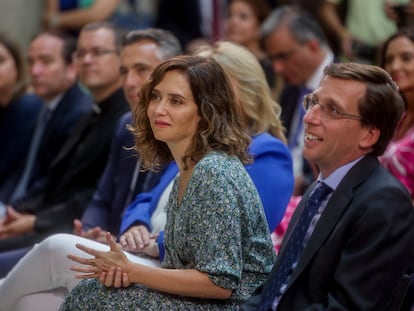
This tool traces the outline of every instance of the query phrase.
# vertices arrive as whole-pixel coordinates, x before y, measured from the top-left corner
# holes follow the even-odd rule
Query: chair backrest
[[[407,274],[405,274],[400,281],[393,296],[391,304],[390,311],[400,311],[404,299],[411,279],[413,275]]]

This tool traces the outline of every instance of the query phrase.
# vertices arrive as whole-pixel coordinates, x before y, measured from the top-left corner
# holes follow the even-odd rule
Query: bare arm
[[[77,278],[88,278],[92,277],[99,278],[102,272],[108,272],[113,267],[118,267],[128,276],[128,280],[132,283],[139,283],[153,289],[172,294],[192,297],[216,299],[228,299],[232,293],[232,289],[226,289],[216,285],[211,281],[207,274],[194,269],[172,269],[154,268],[130,262],[123,253],[121,247],[115,243],[108,232],[107,237],[107,242],[112,249],[108,252],[97,251],[82,245],[77,245],[78,248],[95,257],[93,260],[70,255],[69,254],[68,258],[87,266],[75,267],[70,268],[74,271],[82,273]]]
[[[327,1],[323,1],[321,7],[320,13],[323,20],[329,28],[333,30],[336,35],[340,38],[341,46],[343,53],[348,57],[352,59],[354,56],[352,52],[352,37],[346,28],[342,23],[337,12],[337,6],[334,4]]]
[[[55,27],[63,29],[80,29],[85,25],[91,22],[96,22],[103,21],[107,19],[112,15],[120,1],[121,0],[95,0],[94,4],[87,8],[72,10],[61,12],[57,12],[53,6],[49,6],[48,14],[45,16],[46,24],[50,25],[50,24],[53,19],[56,23]]]

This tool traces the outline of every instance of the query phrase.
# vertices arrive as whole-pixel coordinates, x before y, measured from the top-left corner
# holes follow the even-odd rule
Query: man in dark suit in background
[[[282,108],[281,119],[287,131],[288,145],[292,155],[294,164],[295,186],[294,195],[300,195],[314,179],[314,173],[309,165],[304,159],[302,154],[304,129],[302,120],[304,112],[302,103],[304,95],[316,89],[322,78],[324,67],[334,60],[333,54],[329,47],[323,32],[317,23],[308,13],[290,6],[282,6],[273,12],[264,22],[262,28],[262,33],[267,54],[272,63],[274,71],[283,78],[284,86],[279,101]]]
[[[95,102],[92,112],[79,121],[71,136],[53,161],[45,190],[42,194],[21,202],[13,208],[8,208],[6,218],[0,223],[0,251],[5,251],[30,246],[51,234],[57,232],[71,232],[73,227],[73,220],[80,217],[91,198],[106,164],[116,125],[121,115],[129,109],[121,87],[121,79],[119,71],[119,52],[122,36],[111,24],[106,23],[88,24],[83,28],[78,39],[77,50],[74,55],[79,71],[79,79],[89,90]]]
[[[378,67],[353,63],[331,64],[325,70],[325,76],[316,91],[306,97],[304,122],[305,128],[304,157],[318,166],[320,173],[317,181],[306,191],[293,216],[288,228],[273,270],[263,286],[242,306],[240,310],[293,310],[391,310],[392,299],[404,274],[408,272],[413,261],[414,239],[414,209],[408,192],[379,162],[377,157],[383,153],[404,110],[404,104],[396,85],[385,71]],[[319,189],[327,189],[325,196],[314,198]]]
[[[84,114],[91,111],[92,100],[79,86],[77,82],[77,68],[73,61],[72,55],[76,48],[76,41],[72,38],[59,33],[43,32],[35,36],[30,43],[28,54],[31,81],[34,92],[43,99],[44,106],[40,117],[37,122],[37,127],[44,127],[39,137],[35,134],[39,129],[35,129],[25,166],[10,198],[8,203],[13,205],[26,196],[35,196],[44,190],[51,164],[65,142],[72,133],[75,125]]]
[[[163,172],[163,168],[157,172],[142,171],[140,167],[140,160],[135,150],[131,149],[134,145],[134,137],[126,126],[133,123],[131,110],[122,116],[117,125],[106,167],[100,179],[98,186],[81,219],[73,221],[75,225],[74,233],[80,236],[101,242],[106,244],[105,233],[110,232],[116,236],[120,231],[120,225],[124,210],[131,201],[137,194],[150,191],[158,182]],[[181,54],[181,48],[177,39],[170,32],[158,29],[146,29],[129,32],[123,39],[120,57],[120,69],[123,91],[132,110],[138,102],[138,94],[142,86],[147,80],[154,67],[166,59]],[[4,277],[17,262],[23,256],[32,248],[26,247],[21,249],[0,253],[0,277]],[[141,242],[142,237],[145,242],[149,239],[150,233],[146,227],[136,225],[139,234],[133,234]]]

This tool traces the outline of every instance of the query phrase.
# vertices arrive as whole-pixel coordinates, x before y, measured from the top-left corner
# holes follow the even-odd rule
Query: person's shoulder
[[[31,93],[27,93],[22,95],[15,99],[13,104],[13,109],[22,113],[22,114],[31,116],[36,115],[42,109],[43,105],[42,99],[36,95]]]
[[[31,109],[36,110],[41,108],[43,102],[41,98],[35,94],[31,93],[25,93],[17,98],[16,101],[22,105],[30,105],[32,106],[25,108],[27,109]]]
[[[281,140],[267,132],[266,132],[258,134],[252,137],[252,139],[251,143],[249,147],[249,151],[253,153],[262,152],[266,152],[274,150],[283,151],[289,153],[289,151],[286,145]]]
[[[240,172],[246,173],[243,165],[239,158],[235,156],[231,156],[223,152],[212,151],[199,161],[196,166],[194,170],[198,175],[203,177],[203,179],[208,178],[216,178],[221,180],[232,179],[236,178],[239,179]]]
[[[211,151],[202,158],[197,165],[203,166],[204,167],[220,165],[233,165],[237,163],[240,163],[240,160],[235,156],[231,156],[227,154],[224,152],[215,151]]]
[[[371,202],[374,200],[379,200],[393,202],[406,202],[408,206],[412,207],[410,196],[407,190],[398,179],[393,176],[386,168],[379,164],[366,178],[363,182],[355,187],[355,198],[356,202]],[[384,204],[386,206],[387,210],[390,204]]]

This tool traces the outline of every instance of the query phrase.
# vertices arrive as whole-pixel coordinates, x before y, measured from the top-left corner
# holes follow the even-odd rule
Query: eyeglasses
[[[106,54],[114,53],[117,54],[119,50],[115,49],[111,49],[97,48],[93,48],[90,50],[83,50],[85,49],[76,50],[73,55],[76,60],[80,60],[83,59],[88,53],[93,58],[97,58]]]
[[[317,105],[319,105],[320,109],[321,119],[324,120],[348,119],[351,119],[361,121],[363,120],[363,118],[359,116],[339,111],[335,105],[331,104],[323,104],[318,101],[316,97],[311,95],[312,94],[309,94],[304,97],[304,101],[303,103],[305,111],[309,111],[312,108]]]

